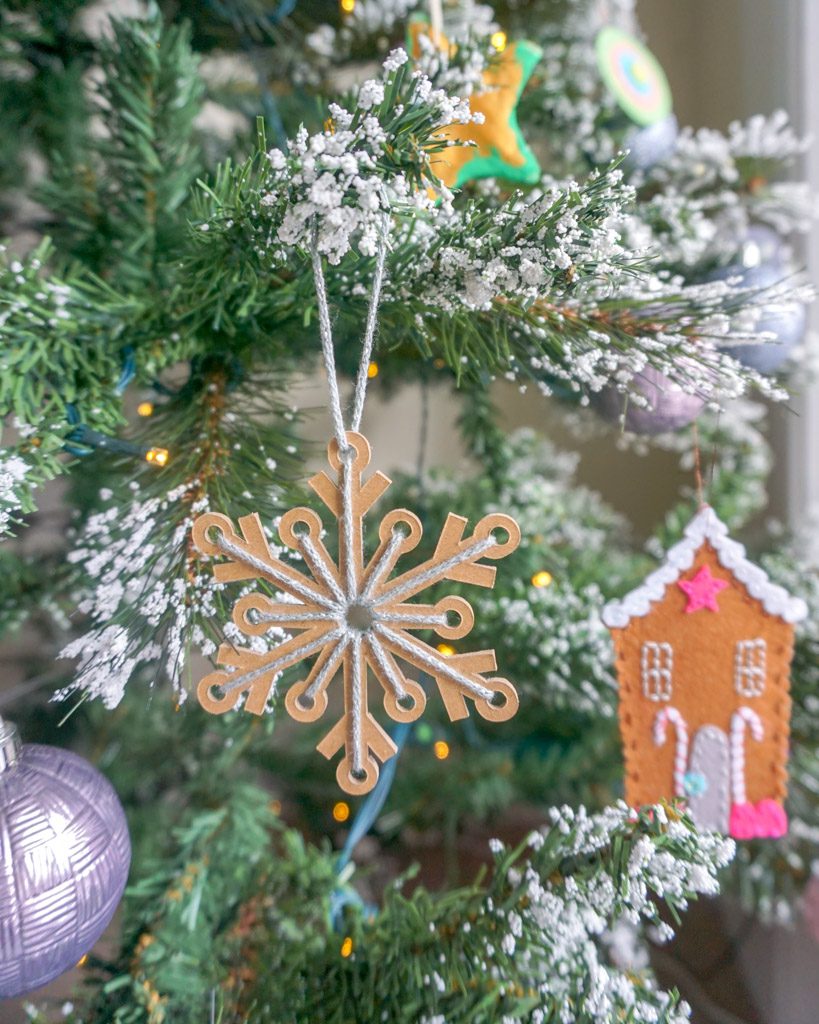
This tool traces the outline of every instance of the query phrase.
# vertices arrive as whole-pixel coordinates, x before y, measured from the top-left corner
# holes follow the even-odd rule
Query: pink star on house
[[[687,614],[706,608],[715,612],[719,611],[716,598],[718,593],[729,586],[728,580],[713,577],[708,565],[703,565],[692,579],[686,580],[678,580],[677,584],[687,596],[688,602],[685,610]]]

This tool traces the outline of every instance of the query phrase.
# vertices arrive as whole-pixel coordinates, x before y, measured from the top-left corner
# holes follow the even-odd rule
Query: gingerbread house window
[[[653,701],[671,701],[672,691],[673,650],[669,643],[661,642],[643,642],[641,650],[641,665],[642,685],[644,696]]]
[[[760,638],[737,642],[735,653],[735,689],[738,694],[745,697],[760,696],[764,692],[766,672],[766,641]]]

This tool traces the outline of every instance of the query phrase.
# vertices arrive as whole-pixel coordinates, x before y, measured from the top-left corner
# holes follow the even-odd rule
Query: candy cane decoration
[[[431,34],[434,44],[442,49],[446,48],[443,44],[443,13],[442,0],[429,0]]]
[[[751,735],[759,743],[764,737],[764,729],[758,714],[750,708],[744,706],[737,709],[732,716],[730,733],[732,797],[734,804],[745,804],[747,800],[745,781],[745,736],[746,728],[750,729]]]
[[[684,782],[688,761],[689,738],[687,725],[684,718],[676,708],[668,707],[658,711],[654,721],[653,736],[655,745],[660,746],[665,744],[667,736],[667,727],[669,722],[673,724],[676,736],[673,776],[675,793],[678,797],[686,796]]]

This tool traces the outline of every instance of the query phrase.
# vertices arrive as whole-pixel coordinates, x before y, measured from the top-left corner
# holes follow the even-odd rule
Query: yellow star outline
[[[536,184],[540,178],[540,168],[519,127],[516,107],[522,91],[542,55],[542,50],[533,43],[523,40],[508,45],[503,51],[483,72],[484,91],[473,94],[469,99],[471,112],[483,114],[483,124],[452,124],[442,130],[437,137],[456,144],[430,156],[430,168],[448,188],[456,188],[479,178],[498,177],[521,184]],[[409,24],[410,48],[414,58],[421,54],[420,36],[431,36],[430,25],[420,17]],[[439,49],[454,51],[446,36],[441,35],[438,43]],[[463,145],[474,141],[475,146]]]

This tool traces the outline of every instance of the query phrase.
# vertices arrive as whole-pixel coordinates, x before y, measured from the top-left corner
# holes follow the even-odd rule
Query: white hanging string
[[[362,354],[356,381],[351,426],[352,431],[358,431],[361,421],[377,323],[378,307],[382,288],[386,257],[386,218],[384,230],[380,239],[373,279],[371,300],[369,306],[363,341]]]
[[[315,223],[311,238],[311,253],[319,316],[319,328],[323,355],[330,397],[330,411],[339,448],[340,455],[349,451],[336,371],[331,319],[321,256],[318,246],[318,225]],[[388,215],[385,215],[384,223],[379,238],[370,300],[362,343],[362,351],[355,386],[350,430],[358,432],[362,415],[377,324],[379,302],[383,284],[387,247]]]
[[[330,398],[330,411],[337,440],[341,470],[342,493],[340,522],[343,531],[345,580],[348,600],[355,598],[358,587],[353,551],[355,531],[352,506],[352,477],[350,466],[354,453],[347,439],[336,372],[331,319],[321,256],[318,245],[318,225],[316,221],[311,236],[311,253],[319,316],[319,329]],[[377,323],[378,309],[383,282],[386,257],[389,214],[385,213],[382,228],[379,236],[374,275],[362,346],[361,356],[355,384],[351,430],[358,431],[361,420]]]

